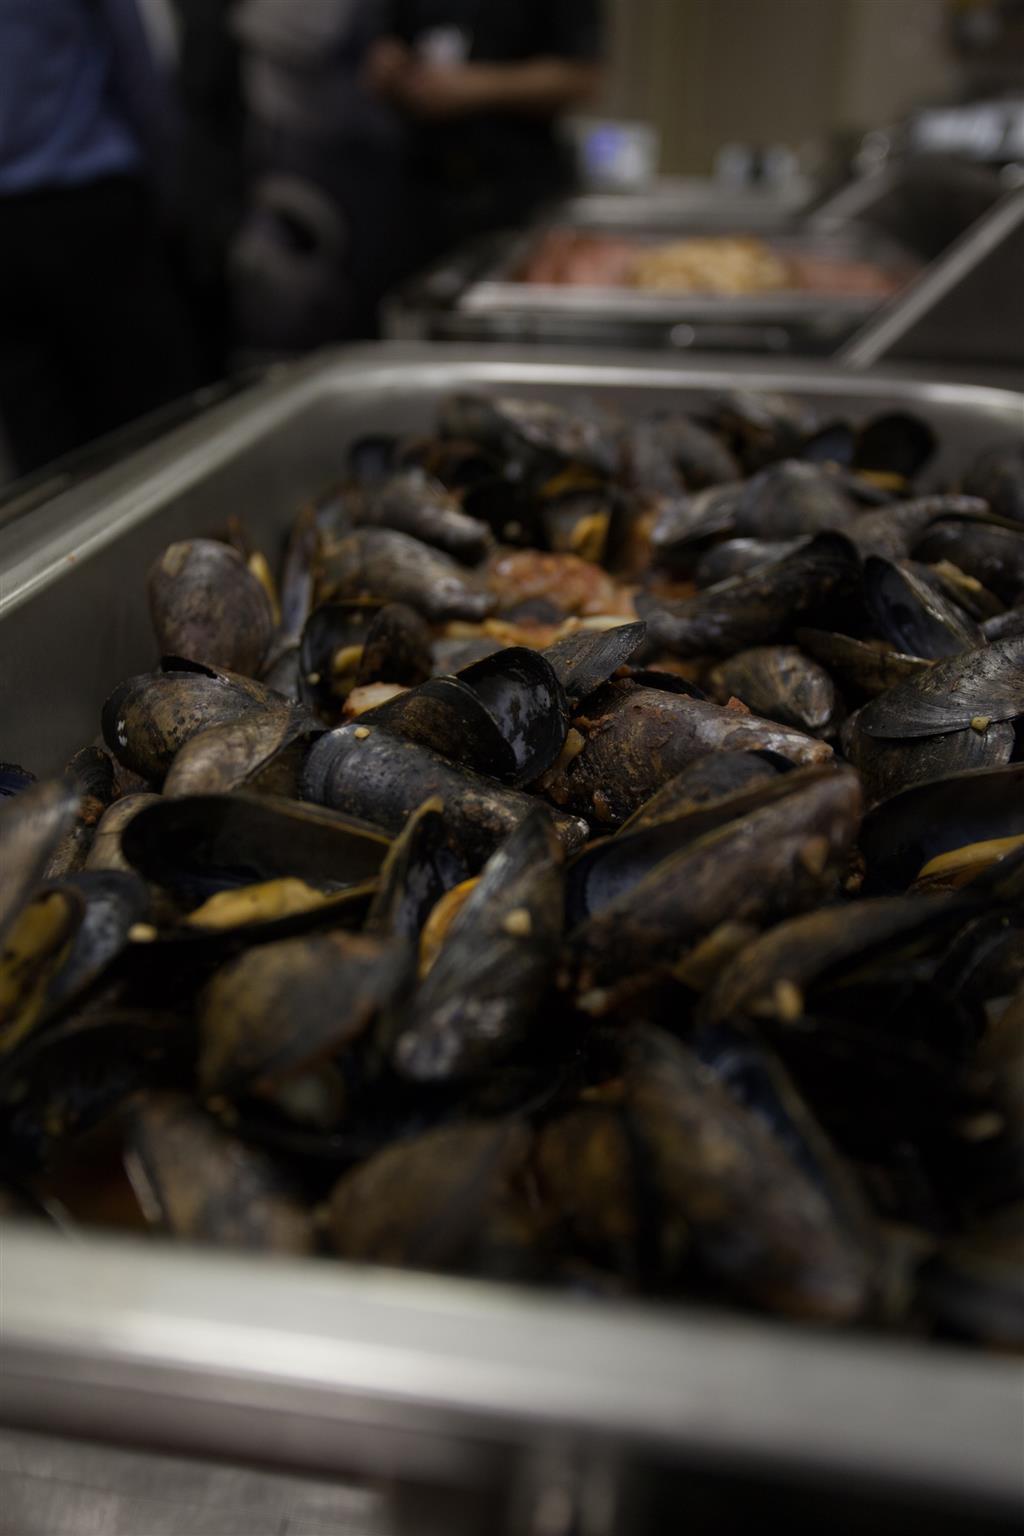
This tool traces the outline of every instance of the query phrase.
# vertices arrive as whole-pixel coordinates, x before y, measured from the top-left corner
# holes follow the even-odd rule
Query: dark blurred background
[[[526,225],[547,204],[586,182],[628,190],[674,175],[824,187],[842,181],[889,128],[920,107],[1024,90],[1023,0],[211,0],[2,0],[0,27],[0,477],[29,472],[164,403],[247,366],[333,342],[378,335],[383,297],[436,257],[491,229]]]

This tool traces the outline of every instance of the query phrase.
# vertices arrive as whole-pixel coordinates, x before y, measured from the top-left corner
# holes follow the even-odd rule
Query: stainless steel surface
[[[848,1493],[869,1484],[1004,1506],[1020,1485],[1020,1366],[974,1353],[833,1336],[694,1312],[645,1309],[350,1268],[326,1262],[286,1265],[85,1236],[73,1245],[12,1222],[0,1242],[4,1345],[1,1416],[9,1424],[290,1466],[437,1481],[455,1487],[493,1486],[557,1432],[600,1459],[614,1442],[707,1467],[770,1468],[774,1477],[847,1479]],[[0,696],[5,754],[45,774],[95,733],[101,700],[116,682],[155,661],[142,577],[149,560],[171,539],[217,530],[231,512],[243,517],[257,540],[274,547],[296,505],[335,475],[350,437],[372,430],[417,431],[429,426],[440,392],[461,387],[499,388],[562,401],[589,396],[629,414],[671,405],[696,406],[726,387],[762,387],[818,402],[824,416],[909,407],[933,422],[943,444],[932,475],[938,484],[986,445],[1018,440],[1023,397],[1001,389],[848,374],[822,366],[710,361],[697,369],[641,357],[383,347],[332,354],[277,375],[0,531]]]
[[[472,1484],[491,1479],[502,1459],[560,1435],[569,1442],[636,1446],[744,1468],[770,1467],[774,1475],[908,1489],[1000,1504],[1020,1496],[1020,1364],[973,1353],[823,1335],[707,1313],[591,1303],[476,1284],[362,1270],[330,1263],[266,1261],[95,1238],[77,1245],[13,1224],[4,1241],[4,1418],[10,1424],[245,1458],[264,1464]]]
[[[7,1536],[386,1536],[395,1532],[387,1495],[383,1490],[335,1481],[260,1471],[241,1465],[223,1465],[15,1431],[0,1431],[0,1532]],[[420,1531],[443,1533],[445,1527],[424,1521]]]
[[[710,177],[662,178],[647,190],[630,194],[592,192],[566,200],[557,213],[557,220],[585,229],[626,230],[637,227],[671,232],[679,229],[681,221],[698,221],[705,229],[733,229],[741,227],[762,232],[785,227],[810,199],[811,187],[800,177],[784,188],[732,187]]]
[[[869,368],[881,360],[975,362],[983,360],[1017,368],[1024,379],[1024,188],[1008,193],[990,213],[975,224],[902,295],[873,318],[839,353],[837,361],[852,368]]]

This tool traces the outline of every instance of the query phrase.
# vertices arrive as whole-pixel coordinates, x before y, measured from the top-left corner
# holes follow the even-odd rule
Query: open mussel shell
[[[1010,763],[1004,766],[970,771],[913,786],[876,806],[865,819],[861,840],[870,889],[905,890],[936,857],[974,845],[1024,835],[1024,763]]]
[[[468,879],[468,870],[450,845],[441,799],[427,800],[409,819],[403,831],[395,840],[381,869],[379,887],[367,918],[366,931],[397,936],[416,942],[430,913],[447,893]]]
[[[753,791],[755,806],[673,851],[635,883],[625,879],[620,893],[575,929],[568,939],[573,965],[583,991],[613,989],[622,978],[641,978],[657,968],[677,963],[693,943],[723,922],[744,923],[777,920],[819,899],[835,884],[836,876],[855,839],[860,820],[861,796],[858,776],[850,769],[813,768],[786,775]],[[604,1002],[595,997],[592,1011],[603,1011]]]
[[[102,1010],[58,1023],[36,1033],[0,1067],[0,1155],[7,1166],[28,1174],[47,1166],[57,1151],[117,1112],[134,1095],[184,1072],[190,1033],[180,1028],[180,1021],[155,1015]]]
[[[412,469],[385,481],[369,497],[359,513],[358,522],[363,526],[394,529],[439,549],[467,565],[474,565],[483,560],[493,547],[493,538],[488,526],[465,513],[455,498],[444,486],[421,471]]]
[[[838,695],[828,672],[793,645],[752,648],[718,664],[711,673],[711,683],[719,700],[726,703],[730,697],[737,697],[756,714],[813,734],[825,734],[833,727],[840,708]]]
[[[650,642],[682,656],[728,656],[741,649],[778,640],[796,623],[813,623],[813,618],[855,591],[860,575],[857,553],[844,535],[824,532],[776,564],[760,568],[697,593],[694,597],[667,604],[637,599],[638,612],[648,621]]]
[[[796,639],[803,650],[822,664],[843,687],[854,689],[857,693],[873,697],[928,669],[933,663],[923,658],[901,653],[882,641],[870,641],[818,629],[797,629]]]
[[[392,735],[385,727],[351,724],[329,734],[312,747],[303,773],[303,793],[307,800],[371,820],[395,835],[425,798],[441,798],[455,849],[476,869],[537,807],[538,799],[450,761],[426,748]],[[587,827],[577,819],[551,811],[551,819],[560,838],[570,852],[582,844]]]
[[[934,667],[871,701],[858,715],[858,730],[869,736],[902,740],[946,734],[972,728],[981,733],[990,725],[1011,721],[1024,713],[1024,637],[1012,637],[937,663]]]
[[[257,675],[268,648],[274,627],[271,605],[264,588],[238,552],[226,544],[205,538],[170,545],[150,568],[147,585],[152,620],[160,651],[247,675]]]
[[[591,845],[572,861],[567,872],[567,923],[573,928],[629,890],[669,856],[706,833],[757,806],[762,792],[777,781],[780,774],[793,765],[755,752],[725,751],[703,757],[667,784],[614,834]]]
[[[55,891],[77,892],[84,902],[84,909],[66,958],[48,986],[45,1003],[45,1017],[50,1018],[76,1001],[97,981],[128,944],[132,928],[146,918],[150,905],[150,894],[144,882],[135,874],[113,870],[87,870],[67,878]]]
[[[991,448],[979,456],[964,478],[963,489],[968,494],[983,498],[989,503],[993,512],[1008,519],[1024,523],[1024,450],[1019,448]]]
[[[605,682],[632,659],[645,643],[646,626],[641,623],[620,625],[604,631],[581,630],[560,639],[546,649],[543,654],[553,670],[569,702],[575,705]]]
[[[336,716],[349,692],[355,687],[363,661],[367,638],[374,621],[383,610],[383,604],[368,600],[354,600],[346,602],[322,604],[310,614],[303,630],[299,651],[299,694],[311,708],[326,716]]]
[[[726,966],[702,1001],[702,1018],[708,1021],[728,1021],[745,1017],[756,1021],[777,1020],[784,1024],[798,1024],[816,980],[878,951],[933,945],[948,938],[970,916],[972,905],[935,898],[897,896],[866,899],[850,904],[829,906],[782,922],[751,942]]]
[[[623,546],[632,515],[632,508],[623,494],[603,486],[592,488],[569,489],[543,502],[542,522],[546,547],[555,552],[573,554],[588,561],[610,567],[615,565]]]
[[[183,1098],[155,1094],[139,1104],[131,1126],[125,1156],[126,1170],[144,1215],[151,1224],[186,1240],[233,1248],[288,1254],[306,1254],[314,1248],[313,1216],[301,1202],[289,1180],[263,1151],[247,1146],[219,1128],[212,1118]]]
[[[645,687],[626,681],[611,683],[590,697],[573,723],[578,751],[564,754],[556,772],[545,781],[546,794],[556,804],[587,818],[599,829],[618,826],[642,806],[665,783],[711,751],[770,751],[799,764],[830,762],[833,756],[831,748],[820,740],[745,712],[723,707],[683,694]]]
[[[531,814],[489,861],[479,881],[451,924],[437,960],[413,1000],[394,1046],[393,1061],[400,1075],[420,1082],[443,1082],[471,1076],[496,1063],[520,1045],[537,1018],[556,965],[562,933],[564,894],[561,848],[543,811]]]
[[[66,780],[51,780],[30,785],[15,796],[0,801],[0,937],[25,900],[42,878],[56,849],[72,827],[81,804],[81,796],[76,786]]]
[[[514,1120],[468,1122],[439,1128],[388,1147],[342,1179],[330,1195],[330,1237],[335,1251],[348,1260],[442,1270],[476,1270],[489,1219],[526,1163],[533,1141],[527,1125]]]
[[[864,592],[874,631],[900,653],[930,659],[939,659],[974,649],[982,643],[980,631],[965,613],[927,581],[907,562],[899,564],[870,555],[864,565]]]
[[[340,1054],[364,1034],[375,1017],[405,989],[411,952],[402,941],[344,932],[327,932],[289,939],[253,948],[222,967],[204,988],[198,1003],[199,1041],[198,1081],[203,1095],[274,1094],[282,1082],[298,1078]]]
[[[569,707],[552,667],[542,654],[519,646],[500,651],[468,667],[454,677],[435,678],[384,703],[362,716],[364,724],[373,724],[448,758],[517,787],[538,779],[556,759],[565,740]]]
[[[859,1236],[846,1228],[825,1193],[806,1173],[761,1118],[735,1099],[687,1047],[657,1029],[632,1028],[626,1043],[625,1087],[627,1120],[649,1163],[656,1198],[688,1228],[695,1259],[708,1276],[754,1304],[781,1314],[827,1322],[850,1321],[865,1312],[871,1294],[871,1259]]]
[[[162,799],[138,812],[121,834],[122,853],[131,866],[150,880],[186,898],[202,900],[216,891],[294,876],[324,890],[339,892],[375,879],[389,847],[388,833],[380,828],[322,808],[273,797],[238,794]]]
[[[303,708],[282,706],[251,712],[236,720],[214,726],[189,739],[177,754],[166,777],[163,790],[165,797],[227,793],[241,786],[259,780],[261,787],[276,788],[284,794],[294,787],[303,747],[318,728]],[[292,748],[291,761],[286,761]]]
[[[407,604],[432,622],[441,623],[451,620],[479,621],[487,617],[494,607],[493,599],[474,574],[441,551],[403,533],[383,528],[360,528],[325,549],[323,560],[324,595],[334,599],[370,597],[383,602],[399,602]]]
[[[1024,514],[1021,521],[1013,525],[974,519],[945,518],[933,522],[913,548],[914,559],[932,564],[948,561],[1008,605],[1018,602],[1024,597]]]
[[[105,702],[102,713],[103,739],[118,762],[150,782],[161,783],[181,747],[195,735],[214,726],[236,720],[255,710],[276,708],[288,702],[262,684],[240,675],[170,656],[162,662],[162,671],[134,677],[121,684]]]

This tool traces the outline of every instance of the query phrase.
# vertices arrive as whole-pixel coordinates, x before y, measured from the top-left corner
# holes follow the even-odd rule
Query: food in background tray
[[[531,284],[633,288],[647,292],[739,296],[789,292],[885,297],[895,292],[910,273],[899,274],[877,262],[800,249],[799,245],[783,250],[761,237],[740,235],[696,236],[659,243],[637,239],[557,229],[546,232],[521,272],[521,280]]]
[[[708,1300],[808,1321],[1024,1345],[1020,1299],[1024,1035],[1024,571],[1020,457],[983,455],[964,483],[998,487],[1000,512],[956,487],[920,494],[938,445],[926,424],[906,414],[821,422],[782,397],[729,393],[699,414],[663,413],[630,423],[595,409],[468,394],[445,400],[431,436],[352,443],[333,489],[297,513],[278,582],[237,523],[158,553],[147,577],[156,639],[181,651],[117,687],[97,719],[103,733],[52,783],[7,764],[0,807],[0,1196],[68,1221],[119,1220],[190,1240],[560,1285],[587,1294]]]

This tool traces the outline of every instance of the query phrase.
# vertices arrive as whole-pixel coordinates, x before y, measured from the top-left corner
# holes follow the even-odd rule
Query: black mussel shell
[[[923,470],[933,457],[938,445],[934,430],[919,417],[903,412],[891,412],[871,419],[858,433],[852,466],[859,471],[885,475],[907,482],[911,481]]]
[[[257,675],[271,640],[274,622],[270,601],[263,587],[239,553],[228,545],[205,538],[170,545],[150,568],[147,580],[151,616],[160,652],[248,675]]]
[[[577,465],[605,476],[611,476],[619,469],[623,449],[617,432],[595,412],[584,414],[549,402],[508,397],[490,397],[465,393],[453,395],[441,404],[438,417],[441,436],[472,440],[535,477],[552,476],[567,465]]]
[[[688,570],[700,552],[715,538],[735,535],[738,504],[743,490],[743,482],[730,482],[691,496],[661,497],[651,533],[651,557],[655,564],[682,571]]]
[[[845,468],[852,467],[856,451],[857,437],[850,423],[842,419],[825,423],[805,440],[800,451],[801,459],[817,464],[839,466]]]
[[[979,499],[941,493],[909,501],[896,502],[859,515],[847,530],[848,536],[864,557],[873,554],[891,560],[903,559],[932,523],[941,518],[951,516],[969,519],[987,517],[987,504]]]
[[[567,922],[571,929],[616,900],[647,876],[658,864],[708,832],[789,791],[773,787],[781,783],[780,768],[766,755],[749,752],[720,752],[701,759],[666,785],[613,836],[591,845],[573,860],[567,872]]]
[[[395,836],[425,798],[440,796],[455,848],[475,869],[524,819],[537,809],[538,799],[455,763],[413,742],[401,740],[379,725],[348,725],[330,733],[313,746],[304,769],[302,788],[305,799],[354,815],[369,818]],[[581,845],[586,833],[586,824],[552,810],[551,814],[557,833],[570,851]]]
[[[289,776],[283,761],[285,754],[322,730],[302,707],[283,707],[264,710],[253,710],[236,720],[213,726],[190,738],[176,755],[164,783],[164,796],[172,798],[187,795],[225,793],[258,779],[262,784],[277,766],[283,792],[287,792],[294,780],[294,768]]]
[[[626,1044],[626,1110],[631,1131],[648,1161],[655,1197],[687,1227],[697,1262],[715,1280],[769,1311],[823,1321],[851,1321],[865,1310],[870,1297],[871,1259],[858,1232],[850,1231],[834,1207],[761,1117],[740,1102],[687,1047],[658,1029],[646,1027],[631,1029]]]
[[[356,676],[356,686],[361,687],[380,682],[409,686],[425,681],[432,673],[432,640],[429,627],[418,613],[404,604],[393,603],[384,606],[372,619],[366,634],[362,658]]]
[[[763,1022],[774,1019],[796,1026],[810,996],[812,1008],[814,984],[855,965],[860,969],[876,953],[944,943],[972,914],[972,903],[940,897],[893,896],[870,898],[850,904],[828,906],[784,921],[755,939],[732,959],[701,1002],[701,1017],[709,1022],[747,1019]]]
[[[441,623],[451,620],[479,621],[487,617],[495,604],[478,577],[440,550],[391,528],[359,527],[325,549],[323,561],[324,595],[332,599],[370,598],[383,602],[404,602],[432,622]]]
[[[62,1144],[74,1140],[120,1109],[134,1094],[163,1082],[170,1071],[180,1070],[188,1047],[188,1031],[182,1031],[177,1021],[147,1014],[101,1012],[66,1021],[34,1036],[0,1072],[0,1106],[3,1112],[0,1145],[5,1163],[27,1173],[43,1168]]]
[[[972,727],[981,733],[990,724],[1013,720],[1024,713],[1024,637],[1014,637],[943,660],[927,671],[871,701],[858,715],[858,730],[870,736],[903,740],[962,731]]]
[[[787,460],[768,467],[744,483],[736,502],[734,524],[737,535],[762,539],[783,540],[846,528],[856,516],[856,508],[834,476],[816,465],[797,460]]]
[[[979,629],[960,608],[937,591],[908,563],[898,564],[870,555],[864,565],[864,590],[875,633],[903,654],[930,659],[952,656],[980,646],[982,639]]]
[[[749,474],[775,461],[798,455],[804,443],[816,429],[813,415],[805,406],[786,396],[762,391],[734,390],[723,396],[712,405],[705,418],[714,431],[722,435]]]
[[[912,549],[915,559],[932,564],[948,561],[1004,602],[1011,605],[1024,598],[1024,512],[1021,522],[1013,527],[976,519],[945,518],[933,522]]]
[[[252,948],[225,964],[207,983],[198,1001],[200,1045],[197,1071],[200,1089],[204,1095],[268,1094],[273,1098],[278,1084],[304,1076],[312,1069],[334,1058],[365,1033],[378,1013],[407,988],[410,951],[403,941],[333,930],[296,937]]]
[[[132,927],[146,918],[150,905],[150,893],[145,883],[135,874],[116,870],[86,870],[68,877],[57,889],[77,892],[84,900],[84,909],[66,958],[46,990],[45,1019],[51,1018],[81,997],[106,970],[127,945]]]
[[[545,547],[547,538],[544,526],[544,503],[521,481],[508,479],[503,475],[492,475],[477,482],[468,489],[462,500],[463,509],[469,516],[490,528],[497,539],[504,545],[530,548]]]
[[[815,734],[828,733],[835,723],[840,707],[834,683],[827,670],[796,647],[778,645],[743,651],[716,666],[709,677],[716,697],[725,703],[731,697],[738,698],[758,715]]]
[[[237,719],[255,709],[287,706],[288,701],[252,679],[178,658],[164,658],[161,671],[134,677],[121,684],[105,702],[102,712],[103,737],[107,746],[119,763],[152,782],[161,783],[181,746],[202,730]]]
[[[214,1120],[187,1100],[170,1095],[152,1095],[141,1102],[133,1118],[124,1165],[143,1212],[150,1223],[188,1241],[285,1254],[305,1254],[313,1249],[313,1221],[288,1178],[262,1151],[246,1145],[220,1129]]]
[[[105,811],[97,826],[95,835],[85,863],[85,870],[129,870],[130,866],[124,858],[121,847],[121,834],[130,821],[146,807],[160,802],[161,796],[151,793],[137,793],[123,796]]]
[[[309,615],[303,630],[299,653],[301,696],[310,706],[328,715],[336,714],[347,695],[356,684],[370,627],[382,609],[383,604],[369,600],[321,604]]]
[[[736,537],[711,547],[697,562],[692,576],[698,588],[705,589],[736,576],[774,564],[796,552],[806,541],[802,538],[791,540],[774,540]]]
[[[386,830],[328,810],[275,797],[238,794],[167,798],[142,809],[121,832],[122,853],[130,865],[150,880],[189,897],[204,898],[216,891],[293,876],[321,889],[339,891],[372,880],[380,870],[390,842]]]
[[[859,727],[863,709],[849,717],[841,733],[844,753],[860,772],[869,802],[877,803],[912,785],[970,770],[998,766],[1009,762],[1015,749],[1015,732],[1012,723],[992,723],[983,729],[961,729],[942,734],[917,737],[888,738],[871,735]],[[889,694],[882,694],[874,702],[887,698]]]
[[[366,926],[367,931],[394,935],[413,941],[417,940],[425,921],[441,897],[468,878],[470,872],[450,845],[441,799],[427,800],[409,819],[403,831],[395,840],[381,869],[379,888],[371,907]]]
[[[1015,521],[1024,522],[1024,449],[998,448],[988,450],[977,459],[963,479],[964,493],[986,499],[994,513]]]
[[[846,635],[822,630],[800,628],[795,636],[803,650],[820,662],[844,688],[852,688],[862,695],[875,696],[928,669],[933,663],[920,657],[904,655],[881,642],[869,642]]]
[[[679,602],[664,604],[638,597],[637,608],[648,623],[650,642],[683,656],[729,656],[737,650],[782,639],[792,625],[809,622],[853,593],[859,580],[859,563],[853,546],[843,534],[824,532],[783,560],[729,580]]]
[[[361,525],[394,529],[442,550],[466,564],[475,565],[485,558],[493,547],[493,539],[488,525],[468,515],[451,493],[440,483],[418,470],[408,470],[382,483],[359,512],[358,521]]]
[[[54,851],[72,827],[81,804],[81,797],[76,787],[64,779],[36,783],[0,803],[0,936],[15,916],[26,898],[42,878]]]
[[[452,677],[433,679],[390,700],[360,717],[366,725],[379,725],[451,760],[518,787],[538,779],[557,758],[565,738],[568,720],[568,704],[551,664],[539,653],[519,646],[497,652]]]
[[[645,495],[675,495],[684,490],[695,491],[741,478],[741,468],[735,457],[717,435],[691,417],[677,413],[668,413],[642,419],[630,429],[628,442],[632,483]]]
[[[973,844],[1024,835],[1024,763],[1010,763],[1001,767],[979,769],[912,786],[876,806],[865,819],[861,840],[871,889],[906,889],[928,863],[938,855]]]
[[[1009,610],[1004,613],[984,621],[981,627],[985,639],[991,643],[1003,639],[1024,635],[1024,603],[1020,606]]]
[[[562,935],[564,900],[562,852],[548,818],[539,810],[526,819],[487,864],[480,879],[448,929],[441,951],[409,1008],[394,1046],[393,1061],[400,1075],[417,1081],[442,1082],[474,1075],[509,1055],[539,1021],[541,1003],[553,978]]]
[[[646,626],[642,623],[632,623],[597,632],[585,630],[564,637],[547,648],[543,654],[550,664],[570,703],[574,705],[591,693],[631,660],[644,644],[646,637]]]

